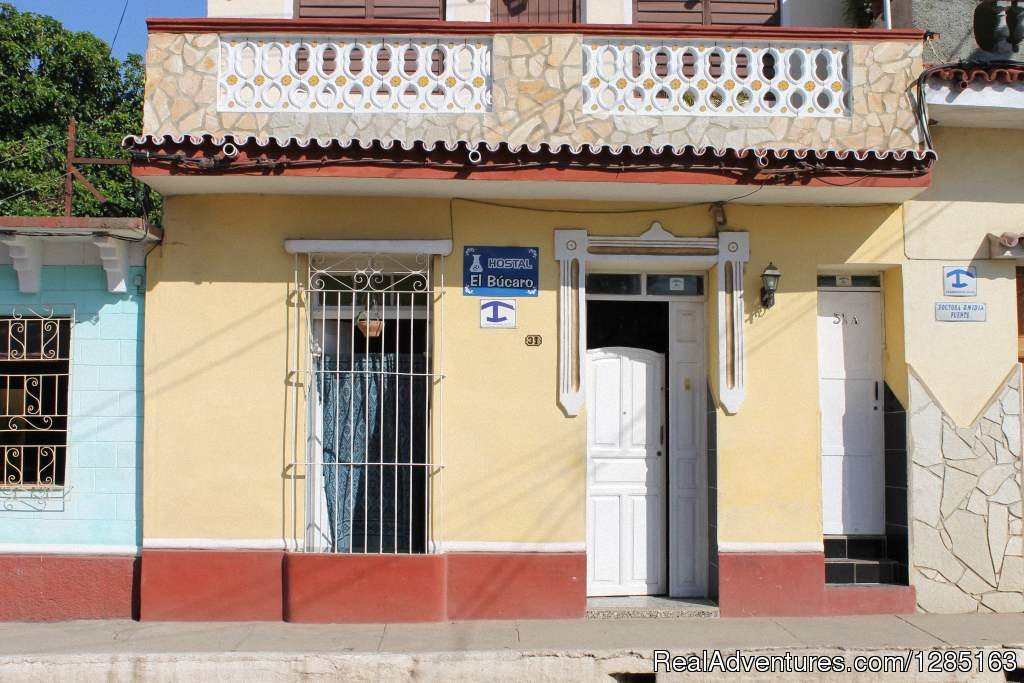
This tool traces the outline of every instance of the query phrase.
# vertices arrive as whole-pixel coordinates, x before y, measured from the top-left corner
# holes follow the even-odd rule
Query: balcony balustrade
[[[427,22],[338,22],[268,21],[231,24],[228,20],[152,20],[150,26],[144,133],[155,135],[200,135],[317,140],[487,144],[640,147],[649,146],[800,149],[916,149],[920,141],[911,92],[921,67],[922,41],[919,32],[832,30],[587,26],[543,27]]]

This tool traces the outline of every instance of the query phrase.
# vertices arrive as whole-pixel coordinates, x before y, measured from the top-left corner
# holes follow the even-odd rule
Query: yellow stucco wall
[[[861,266],[866,273],[901,261],[902,214],[896,207],[837,208],[833,207],[729,207],[730,226],[751,234],[751,258],[745,276],[746,329],[746,400],[737,415],[718,414],[719,543],[814,543],[822,538],[817,348],[817,276],[820,268]],[[783,273],[774,309],[759,311],[760,274],[771,259]]]
[[[931,188],[906,205],[906,255],[909,260],[903,271],[906,296],[907,361],[952,418],[961,426],[968,426],[991,399],[1017,360],[1015,262],[988,260],[987,233],[1020,232],[1024,223],[1024,203],[1020,203],[1020,188],[1024,187],[1024,164],[1006,150],[1024,148],[1024,131],[944,128],[934,130],[935,145],[940,154]],[[934,320],[934,304],[939,301],[956,301],[942,296],[942,266],[974,265],[979,277],[977,302],[988,304],[987,323],[939,323]]]
[[[884,309],[884,380],[904,407],[908,407],[908,378],[906,366],[906,351],[904,321],[905,315],[902,267],[892,267],[882,273],[882,286]]]
[[[166,208],[167,241],[151,254],[147,313],[145,538],[271,539],[289,535],[295,501],[285,474],[294,454],[296,402],[288,374],[296,350],[289,297],[297,260],[283,251],[285,238],[454,238],[456,252],[439,266],[444,282],[441,372],[445,374],[443,412],[435,431],[442,445],[443,489],[439,491],[437,539],[449,541],[583,542],[585,527],[585,417],[566,418],[557,406],[557,264],[553,256],[553,230],[584,227],[593,234],[637,235],[656,220],[678,236],[715,234],[705,206],[626,213],[539,212],[441,200],[212,196],[169,198]],[[729,206],[730,229],[750,231],[752,258],[746,273],[747,398],[739,414],[719,418],[719,538],[736,542],[811,542],[821,538],[816,345],[816,278],[819,265],[856,264],[877,272],[902,260],[902,214],[896,207],[835,208]],[[477,300],[461,295],[461,248],[469,244],[503,244],[541,247],[541,295],[520,301],[518,330],[479,330]],[[776,308],[758,312],[760,273],[770,259],[784,271]],[[627,206],[549,204],[549,208],[623,211]],[[524,334],[542,334],[542,347],[525,348]],[[709,348],[709,375],[714,376],[714,345]]]

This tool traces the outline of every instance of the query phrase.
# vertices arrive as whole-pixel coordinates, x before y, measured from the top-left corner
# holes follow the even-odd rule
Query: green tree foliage
[[[0,201],[0,215],[60,215],[63,211],[63,188],[68,120],[74,116],[78,121],[78,157],[127,157],[119,142],[125,135],[140,131],[144,92],[144,68],[141,56],[132,54],[123,62],[111,56],[109,45],[90,33],[69,31],[55,18],[19,11],[9,3],[0,3]],[[128,166],[86,166],[79,169],[110,201],[99,204],[81,183],[75,182],[73,214],[83,216],[143,216],[143,186],[132,180]]]

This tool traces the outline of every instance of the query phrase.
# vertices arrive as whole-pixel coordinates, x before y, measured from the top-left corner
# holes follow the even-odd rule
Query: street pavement
[[[654,649],[665,649],[678,656],[718,650],[723,653],[840,655],[850,658],[858,654],[897,654],[931,650],[1015,651],[1020,670],[1008,680],[1024,679],[1024,614],[976,614],[754,619],[691,618],[465,622],[420,624],[318,625],[280,623],[167,623],[120,621],[0,624],[0,681],[284,681],[288,680],[589,681],[652,681]],[[729,675],[718,673],[658,675],[658,680],[819,680],[836,676],[815,675],[789,676],[776,673]],[[982,671],[923,674],[913,670],[894,674],[892,680],[936,680],[1007,681],[1003,672]],[[879,673],[844,674],[838,680],[880,680]]]

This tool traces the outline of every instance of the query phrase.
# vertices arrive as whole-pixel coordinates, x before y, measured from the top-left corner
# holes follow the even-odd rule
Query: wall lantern
[[[761,275],[762,282],[761,295],[761,306],[766,309],[773,307],[775,303],[775,296],[781,276],[781,271],[771,261]]]

